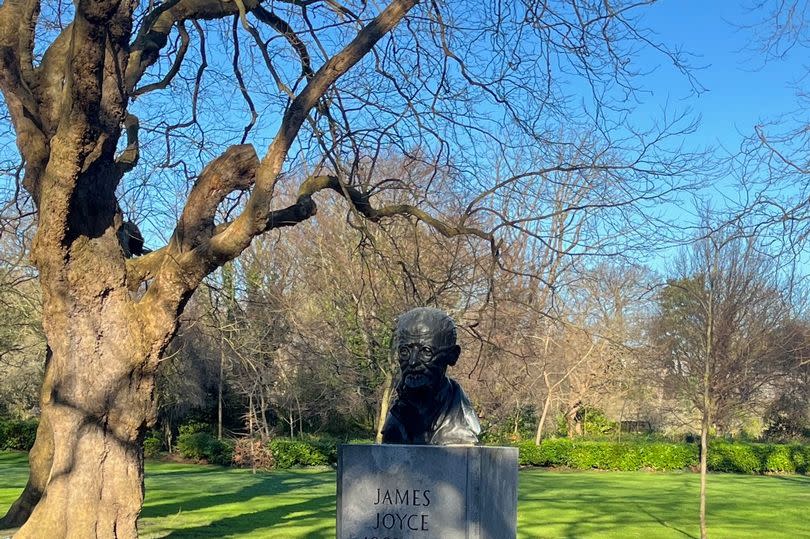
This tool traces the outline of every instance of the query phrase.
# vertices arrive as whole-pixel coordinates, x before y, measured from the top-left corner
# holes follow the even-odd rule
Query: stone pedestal
[[[385,445],[342,445],[339,450],[337,481],[337,539],[514,539],[516,535],[518,465],[517,448],[503,447]]]

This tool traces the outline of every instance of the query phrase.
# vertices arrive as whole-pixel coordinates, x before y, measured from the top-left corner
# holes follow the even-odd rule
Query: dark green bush
[[[714,440],[709,444],[708,459],[708,467],[710,471],[743,473],[749,474],[763,472],[763,460],[767,453],[766,444],[755,444],[740,442],[730,442],[723,440]]]
[[[181,425],[178,429],[178,434],[181,435],[187,434],[187,435],[199,433],[205,433],[212,434],[211,427],[207,424],[202,422],[196,421],[192,421]]]
[[[0,450],[12,450],[29,451],[32,447],[35,441],[38,424],[37,420],[0,420]]]
[[[796,444],[791,446],[791,459],[795,466],[796,472],[806,474],[810,473],[810,444],[800,445]]]
[[[161,438],[153,434],[155,433],[150,433],[144,440],[144,456],[148,458],[153,458],[158,457],[163,447],[163,443]]]
[[[787,445],[781,444],[750,443],[737,441],[715,440],[710,443],[708,457],[709,470],[714,471],[742,473],[798,473],[807,474],[810,463],[810,445],[792,444]]]
[[[206,459],[209,463],[224,466],[229,466],[232,461],[234,444],[230,441],[223,440],[219,440],[215,437],[211,437],[211,441],[209,445],[208,455]]]
[[[337,442],[331,439],[309,440],[304,439],[300,440],[283,438],[275,438],[269,444],[277,468],[285,469],[294,466],[318,466],[335,465],[337,461]]]
[[[181,433],[178,437],[177,444],[177,451],[185,458],[196,460],[204,460],[212,464],[216,464],[225,466],[231,464],[233,453],[233,446],[231,442],[219,440],[215,437],[207,432],[183,432],[183,427],[181,427]]]
[[[200,460],[204,458],[206,453],[210,435],[206,433],[199,432],[195,433],[183,433],[179,435],[177,442],[176,447],[181,456],[189,459]]]

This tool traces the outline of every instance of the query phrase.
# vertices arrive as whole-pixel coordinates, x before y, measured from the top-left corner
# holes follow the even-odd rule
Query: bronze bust
[[[397,387],[397,396],[390,410],[382,431],[383,443],[400,444],[425,444],[440,445],[463,444],[469,445],[477,443],[480,430],[480,424],[471,403],[457,382],[446,376],[447,367],[456,364],[461,350],[456,341],[456,327],[452,319],[441,310],[430,308],[415,308],[398,317],[393,345],[399,361],[401,375]]]

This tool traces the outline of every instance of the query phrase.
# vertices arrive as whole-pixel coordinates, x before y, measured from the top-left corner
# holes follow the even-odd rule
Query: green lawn
[[[301,470],[252,475],[249,471],[163,463],[147,463],[147,496],[140,526],[143,537],[197,538],[206,537],[301,538],[334,538],[335,498],[335,473],[328,470]],[[522,538],[677,538],[698,536],[697,505],[698,475],[685,473],[603,472],[570,472],[527,470],[520,473],[518,536]],[[712,474],[709,479],[709,529],[711,538],[791,538],[810,537],[806,517],[810,502],[810,476],[752,476]],[[26,479],[25,454],[0,452],[0,512],[4,512],[22,488]]]

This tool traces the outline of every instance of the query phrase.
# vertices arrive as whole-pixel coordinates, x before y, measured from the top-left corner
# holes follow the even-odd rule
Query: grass
[[[335,501],[335,473],[330,470],[296,470],[253,475],[248,471],[215,467],[151,462],[147,464],[146,500],[140,525],[143,538],[184,538],[227,537],[277,539],[334,537]],[[557,538],[671,538],[698,537],[697,512],[698,475],[689,473],[602,472],[574,472],[539,470],[523,470],[520,475],[518,536],[522,539]],[[810,505],[810,476],[750,476],[712,473],[709,478],[709,531],[712,538],[788,538],[807,537],[806,510]],[[0,451],[0,513],[4,513],[25,484],[27,471],[25,454]]]

